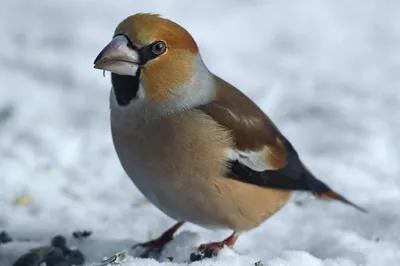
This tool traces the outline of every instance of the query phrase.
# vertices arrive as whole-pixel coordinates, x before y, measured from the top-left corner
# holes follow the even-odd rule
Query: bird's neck
[[[139,88],[139,75],[135,76],[118,75],[118,74],[113,73],[112,72],[111,77],[112,84],[117,102],[120,106],[124,106],[128,105],[131,101],[137,97],[137,95]]]

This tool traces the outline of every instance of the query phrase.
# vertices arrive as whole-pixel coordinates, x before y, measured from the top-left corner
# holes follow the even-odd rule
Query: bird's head
[[[184,28],[169,20],[153,14],[140,13],[124,19],[116,28],[111,42],[99,53],[94,63],[95,68],[111,72],[113,86],[117,97],[124,98],[119,101],[121,105],[127,105],[136,99],[150,104],[169,105],[174,104],[183,107],[194,101],[205,101],[211,94],[208,88],[212,82],[210,73],[205,66],[199,54],[198,46],[190,34]]]

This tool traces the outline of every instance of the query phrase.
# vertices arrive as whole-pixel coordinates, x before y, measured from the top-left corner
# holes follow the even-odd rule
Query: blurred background
[[[400,260],[400,205],[400,2],[395,0],[305,0],[275,0],[164,1],[38,0],[1,0],[0,16],[0,230],[6,230],[17,238],[26,238],[41,242],[53,234],[71,232],[77,229],[91,229],[106,249],[90,250],[94,260],[116,246],[109,245],[101,239],[144,241],[150,233],[157,235],[173,222],[147,202],[124,173],[117,159],[110,137],[108,96],[110,88],[109,74],[104,78],[101,71],[93,69],[93,62],[98,53],[109,41],[117,24],[126,17],[138,12],[158,13],[184,26],[197,41],[203,58],[210,70],[243,90],[266,112],[292,142],[312,171],[321,179],[350,199],[371,211],[366,216],[338,203],[312,201],[300,206],[290,204],[260,227],[244,235],[237,243],[237,251],[257,260],[271,261],[279,258],[291,265],[304,255],[321,262],[335,259],[353,265],[395,265]],[[201,241],[216,240],[225,236],[227,232],[210,232],[189,224],[181,244],[191,250]],[[0,261],[6,265],[30,245],[9,244],[0,248]],[[293,250],[303,252],[292,256],[284,253]]]

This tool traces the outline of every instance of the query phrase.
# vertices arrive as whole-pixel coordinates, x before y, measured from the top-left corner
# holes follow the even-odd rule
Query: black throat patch
[[[136,76],[120,75],[113,73],[111,75],[111,79],[117,101],[120,106],[124,106],[128,105],[131,101],[137,97],[137,93],[139,89],[139,85],[141,70],[139,67],[136,73]]]

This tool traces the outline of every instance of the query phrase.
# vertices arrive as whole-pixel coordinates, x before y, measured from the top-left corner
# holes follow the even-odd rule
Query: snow
[[[93,60],[110,38],[116,25],[127,16],[139,12],[154,12],[178,22],[190,31],[199,44],[204,59],[211,70],[243,90],[264,109],[292,142],[306,163],[318,177],[353,201],[370,211],[364,214],[337,202],[305,201],[300,205],[291,203],[257,228],[242,235],[233,249],[225,249],[218,257],[197,262],[191,265],[254,265],[258,260],[269,266],[320,266],[397,265],[400,260],[400,164],[400,74],[400,2],[395,0],[343,0],[217,1],[205,0],[196,2],[181,0],[170,1],[38,0],[34,1],[2,0],[0,13],[0,230],[6,230],[16,241],[0,246],[0,265],[8,266],[30,248],[48,244],[51,238],[59,233],[70,237],[73,230],[93,229],[93,236],[80,242],[69,237],[68,241],[82,250],[89,265],[133,245],[161,233],[174,222],[145,200],[124,173],[117,159],[110,138],[108,110],[109,76],[103,79],[101,71],[93,69]],[[177,234],[176,239],[166,246],[159,261],[152,259],[132,259],[121,265],[184,265],[200,243],[224,239],[230,231],[210,231],[188,223]],[[12,199],[25,196],[27,204],[15,204]],[[163,262],[168,257],[174,257],[174,262]]]

